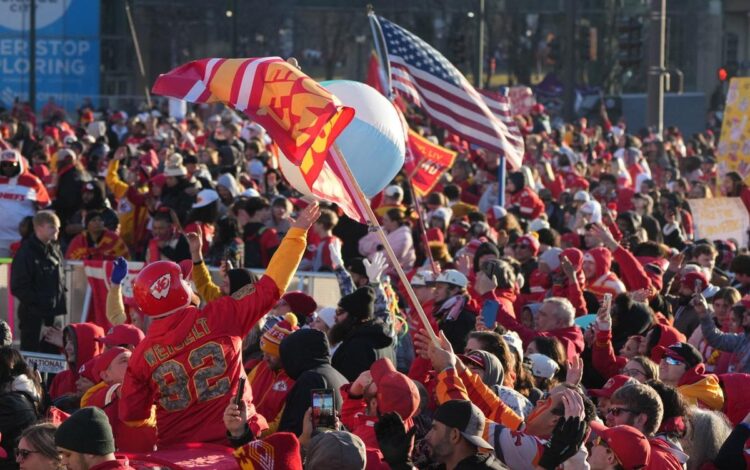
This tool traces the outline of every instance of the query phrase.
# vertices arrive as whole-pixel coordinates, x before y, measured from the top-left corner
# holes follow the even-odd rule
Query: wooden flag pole
[[[334,143],[331,147],[337,158],[339,159],[341,167],[352,183],[353,188],[355,189],[356,195],[360,200],[370,223],[376,230],[391,264],[397,272],[399,278],[411,300],[427,332],[436,345],[441,345],[431,326],[429,321],[408,280],[399,262],[388,241],[384,231],[354,176],[338,146]]]
[[[426,256],[430,263],[431,269],[434,275],[439,274],[439,270],[429,247],[429,240],[427,237],[427,230],[425,225],[421,208],[420,197],[414,187],[411,177],[407,179],[417,214],[420,233]]]

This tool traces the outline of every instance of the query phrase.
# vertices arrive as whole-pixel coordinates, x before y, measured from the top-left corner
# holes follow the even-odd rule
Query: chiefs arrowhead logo
[[[161,299],[166,297],[169,291],[171,284],[171,278],[169,274],[165,274],[157,279],[150,287],[151,295],[157,299]]]

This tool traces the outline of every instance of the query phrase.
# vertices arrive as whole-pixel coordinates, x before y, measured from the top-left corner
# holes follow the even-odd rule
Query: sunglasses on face
[[[36,451],[32,451],[32,450],[16,448],[15,450],[15,454],[20,460],[24,460],[28,458],[31,454],[38,453],[40,452]]]
[[[675,366],[684,364],[684,362],[669,356],[665,356],[663,360],[669,365]]]
[[[614,417],[618,417],[621,413],[625,412],[630,413],[635,413],[635,411],[630,409],[617,407],[611,407],[607,410],[607,414],[611,414]]]

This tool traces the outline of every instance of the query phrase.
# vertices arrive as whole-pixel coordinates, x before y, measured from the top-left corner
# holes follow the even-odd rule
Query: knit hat
[[[326,470],[334,468],[338,470],[359,470],[365,468],[367,459],[365,446],[362,440],[356,435],[343,431],[331,431],[319,434],[312,438],[309,445],[305,465],[305,470]]]
[[[551,272],[557,271],[560,266],[560,256],[563,251],[559,248],[555,247],[551,247],[539,256],[538,261],[540,264],[545,263],[549,268]]]
[[[243,268],[235,268],[227,271],[227,276],[229,280],[229,285],[230,295],[247,285],[256,283],[258,280],[257,276],[253,273]]]
[[[610,251],[603,247],[597,247],[589,250],[585,253],[583,260],[584,262],[589,261],[595,263],[595,276],[598,278],[611,271],[612,256]]]
[[[242,468],[250,468],[262,470],[302,470],[302,464],[300,448],[300,444],[295,434],[287,432],[278,432],[269,435],[265,438],[252,441],[242,447],[235,450],[235,456],[239,462],[243,463]],[[249,467],[243,465],[247,462],[251,463]]]
[[[175,153],[169,156],[165,164],[164,171],[164,175],[168,177],[171,176],[176,177],[183,176],[187,176],[187,170],[183,164],[183,157],[179,153]]]
[[[13,340],[11,331],[8,323],[3,320],[0,320],[0,347],[6,347],[11,345]]]
[[[353,274],[357,274],[361,276],[367,277],[366,269],[363,262],[365,258],[358,257],[354,257],[356,258],[352,258],[346,268],[349,272]]]
[[[111,327],[106,335],[107,336],[95,339],[108,347],[111,347],[123,345],[136,346],[144,339],[145,335],[139,328],[131,324],[122,324]]]
[[[308,317],[314,313],[318,306],[314,299],[310,296],[300,291],[292,291],[284,294],[281,298],[283,300],[288,304],[292,312],[303,317]]]
[[[260,350],[271,356],[280,357],[279,346],[282,340],[298,329],[297,323],[297,317],[292,313],[288,313],[284,316],[284,320],[277,323],[271,328],[263,334],[260,340]]]
[[[330,328],[335,324],[336,308],[332,307],[324,307],[317,312],[317,316]]]
[[[352,293],[341,298],[338,304],[340,308],[349,313],[349,315],[355,318],[363,320],[371,318],[374,313],[375,294],[373,289],[368,286],[358,288]]]
[[[420,401],[419,392],[413,381],[405,375],[397,371],[390,359],[386,358],[381,358],[374,362],[370,368],[371,376],[377,388],[378,411],[383,414],[395,411],[405,422],[411,418],[416,414]]]
[[[129,350],[121,347],[113,347],[95,358],[96,360],[93,366],[92,374],[97,380],[93,381],[97,383],[102,381],[101,373],[107,370],[114,359],[124,353],[129,352]]]
[[[115,452],[115,448],[112,430],[107,416],[101,409],[93,407],[85,407],[75,412],[65,421],[60,425],[55,433],[55,446],[74,452],[102,456]]]

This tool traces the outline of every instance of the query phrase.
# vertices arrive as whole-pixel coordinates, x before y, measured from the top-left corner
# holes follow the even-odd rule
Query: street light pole
[[[477,30],[476,47],[476,58],[474,82],[476,88],[481,88],[483,75],[484,46],[485,26],[485,0],[478,0]]]
[[[655,130],[660,137],[663,131],[664,98],[665,50],[666,20],[666,0],[650,0],[649,50],[648,71],[648,88],[647,125]]]
[[[566,0],[565,3],[566,10],[563,49],[563,82],[564,87],[563,100],[564,104],[563,111],[564,118],[568,121],[572,121],[575,116],[575,98],[576,68],[575,59],[576,55],[575,40],[576,34],[577,6],[577,0]]]

